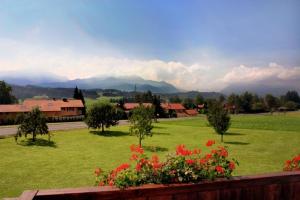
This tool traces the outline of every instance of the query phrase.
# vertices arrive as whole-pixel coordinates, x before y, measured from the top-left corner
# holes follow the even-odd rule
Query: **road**
[[[87,128],[87,126],[84,122],[80,121],[78,122],[68,122],[52,123],[48,123],[49,132],[50,131],[67,130],[78,129],[82,129]],[[15,135],[17,131],[17,125],[12,125],[8,126],[0,126],[0,137]],[[182,120],[190,118],[191,117],[187,117],[183,118],[173,118],[159,119],[159,121],[176,120]],[[125,125],[129,123],[128,120],[120,120],[119,123],[119,125]]]

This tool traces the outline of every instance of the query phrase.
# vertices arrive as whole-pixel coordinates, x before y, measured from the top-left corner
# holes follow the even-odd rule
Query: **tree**
[[[82,109],[82,113],[85,117],[86,113],[86,108],[85,101],[82,91],[78,89],[77,85],[76,88],[74,90],[73,98],[76,99],[77,99],[81,100],[84,106],[83,111]]]
[[[16,141],[18,138],[18,137],[22,137],[23,133],[24,134],[26,138],[28,134],[32,134],[32,141],[34,142],[36,139],[36,135],[38,134],[45,135],[43,134],[48,134],[48,140],[50,140],[50,134],[48,130],[48,127],[46,122],[46,118],[43,114],[39,109],[40,108],[36,107],[30,112],[25,114],[20,117],[19,118],[20,125],[19,125],[17,133],[15,137]]]
[[[288,91],[285,96],[285,100],[286,102],[291,101],[296,102],[294,103],[300,104],[300,98],[297,92],[298,91]]]
[[[154,110],[154,116],[156,120],[159,117],[165,117],[165,112],[163,108],[161,107],[161,103],[160,96],[154,95],[153,94],[153,98],[152,102]]]
[[[198,94],[195,99],[195,104],[197,105],[201,105],[205,103],[203,102],[205,102],[203,97],[199,94]]]
[[[276,96],[275,98],[273,95],[269,94],[267,94],[264,99],[266,105],[269,111],[269,112],[273,113],[274,109],[277,107],[278,107]]]
[[[233,93],[232,94],[228,96],[227,101],[228,104],[232,106],[235,106],[235,113],[238,114],[240,112],[241,108],[241,100],[239,96],[240,95],[237,95]]]
[[[176,95],[170,98],[169,99],[170,103],[180,103],[183,101]]]
[[[0,104],[12,104],[16,102],[16,98],[10,93],[12,93],[12,89],[11,86],[10,86],[3,81],[0,81]]]
[[[189,98],[185,98],[183,101],[183,106],[188,109],[194,109],[195,107],[195,105],[193,99]]]
[[[253,102],[252,103],[253,99],[253,95],[250,93],[246,91],[244,94],[240,95],[241,103],[241,108],[242,108],[244,112],[249,113],[251,112],[251,105]]]
[[[153,128],[152,124],[152,120],[154,112],[152,108],[145,107],[142,105],[133,110],[131,117],[129,119],[131,124],[130,128],[130,132],[132,135],[136,135],[139,139],[139,146],[143,145],[141,143],[143,139],[147,136],[152,136],[152,132],[151,131]]]
[[[223,104],[217,101],[215,101],[210,104],[207,115],[207,119],[209,123],[214,129],[217,133],[221,135],[221,142],[223,142],[223,136],[229,128],[230,126],[230,117],[228,112],[225,108],[224,110]]]
[[[102,102],[97,102],[90,107],[87,112],[87,116],[85,121],[88,126],[88,128],[99,129],[101,128],[102,132],[104,132],[104,127],[108,128],[111,126],[117,125],[119,120],[117,111],[115,107],[114,107],[109,103]]]

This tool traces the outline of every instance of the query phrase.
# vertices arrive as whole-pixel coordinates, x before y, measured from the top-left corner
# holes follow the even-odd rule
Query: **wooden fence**
[[[196,184],[182,184],[160,185],[147,185],[138,187],[134,187],[123,190],[110,186],[69,189],[61,189],[39,190],[26,191],[17,199],[22,200],[44,200],[55,199],[59,200],[64,199],[84,200],[90,199],[97,200],[95,199],[107,200],[120,199],[143,200],[175,200],[179,199],[188,200],[198,199],[209,200],[257,200],[261,199],[268,200],[300,200],[300,171],[296,172],[283,172],[259,175],[234,177],[230,180],[224,179],[220,179],[213,181],[206,181]]]

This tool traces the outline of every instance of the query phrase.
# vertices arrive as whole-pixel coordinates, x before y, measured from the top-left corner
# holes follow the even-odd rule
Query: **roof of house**
[[[185,110],[185,108],[182,104],[178,103],[162,103],[161,106],[163,109],[174,110]]]
[[[69,99],[65,100],[54,100],[42,99],[38,100],[34,99],[27,99],[21,104],[1,105],[0,106],[0,112],[28,112],[34,108],[34,107],[38,107],[41,111],[48,112],[53,111],[51,112],[57,111],[61,111],[61,108],[66,107],[70,107],[74,108],[75,107],[79,108],[83,108],[84,106],[81,100]]]
[[[188,115],[197,115],[198,113],[198,111],[194,109],[189,109],[185,111]]]
[[[124,106],[125,110],[131,110],[135,108],[140,106],[140,103],[125,103]],[[142,103],[143,106],[147,107],[151,107],[153,105],[150,103]]]
[[[6,105],[0,105],[0,113],[7,112],[7,113],[12,112],[27,112],[29,111],[28,107],[25,106],[20,104],[8,104],[10,105],[4,104]]]

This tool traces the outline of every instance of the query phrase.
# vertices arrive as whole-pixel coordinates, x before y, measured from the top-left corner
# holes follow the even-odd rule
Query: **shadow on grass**
[[[153,135],[170,135],[170,133],[164,132],[153,132]]]
[[[247,145],[251,143],[243,142],[223,142],[226,144],[239,145]]]
[[[103,131],[105,132],[99,131],[90,131],[90,133],[95,135],[109,137],[115,137],[128,136],[129,134],[128,132],[118,131]]]
[[[37,138],[36,141],[32,141],[32,139],[23,140],[19,142],[16,143],[22,146],[39,146],[50,147],[57,148],[57,146],[55,142],[53,141],[51,141],[44,139]]]
[[[154,152],[163,152],[168,151],[168,148],[163,147],[159,146],[143,146],[143,149],[147,151]]]
[[[166,129],[166,127],[158,126],[157,127],[155,124],[154,129]]]
[[[237,133],[229,132],[224,134],[234,136],[242,135],[246,135],[242,133]]]

